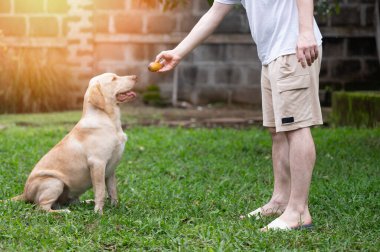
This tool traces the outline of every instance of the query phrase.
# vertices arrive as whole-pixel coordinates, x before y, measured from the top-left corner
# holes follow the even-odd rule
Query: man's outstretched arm
[[[225,4],[214,2],[214,3],[207,13],[201,18],[191,31],[178,45],[175,49],[167,51],[162,52],[156,56],[156,63],[163,59],[165,60],[164,67],[158,72],[164,72],[169,71],[176,67],[184,57],[206,39],[217,27],[230,10],[232,9],[233,5]]]

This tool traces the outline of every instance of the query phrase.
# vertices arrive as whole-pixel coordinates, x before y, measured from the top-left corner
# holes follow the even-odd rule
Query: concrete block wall
[[[342,1],[340,14],[318,19],[324,39],[323,63],[320,78],[321,89],[331,88],[337,90],[380,90],[380,67],[377,55],[374,22],[374,0],[345,0]]]
[[[170,97],[172,91],[173,73],[161,74],[150,73],[146,70],[148,65],[160,51],[171,49],[183,39],[209,7],[206,1],[197,0],[191,2],[188,6],[180,8],[174,11],[164,12],[150,9],[146,6],[135,1],[114,1],[112,5],[99,3],[95,13],[95,24],[96,30],[95,43],[96,72],[112,71],[121,74],[138,73],[141,85],[160,84],[163,96]],[[224,102],[260,103],[261,99],[259,87],[260,69],[261,67],[257,57],[256,49],[249,34],[248,22],[243,9],[237,9],[228,16],[210,39],[195,50],[184,60],[178,68],[179,80],[179,89],[178,96],[180,100],[186,100],[193,103]]]
[[[114,72],[121,75],[136,74],[140,77],[139,88],[152,84],[159,84],[163,96],[169,98],[172,91],[173,73],[155,74],[147,71],[147,64],[154,59],[156,54],[163,50],[171,49],[182,40],[209,7],[206,0],[189,1],[188,6],[181,6],[174,11],[162,12],[156,3],[154,8],[136,0],[0,0],[0,29],[5,35],[5,42],[11,47],[43,48],[53,55],[61,54],[62,64],[70,68],[79,87],[78,97],[81,98],[89,80],[93,75],[104,72]],[[221,102],[244,103],[260,105],[261,101],[260,88],[260,75],[261,65],[257,57],[256,49],[249,32],[248,22],[243,8],[236,8],[226,18],[214,34],[204,43],[192,52],[178,67],[179,87],[178,96],[180,100],[185,100],[200,104],[211,102]],[[324,53],[321,75],[321,89],[328,87],[336,89],[379,89],[380,69],[376,56],[373,19],[374,0],[343,0],[341,14],[317,20],[324,36]]]
[[[67,14],[67,19],[65,25],[67,44],[67,60],[76,82],[80,83],[83,79],[85,83],[93,76],[94,62],[94,17],[93,19],[94,11],[94,4],[92,0],[83,0],[79,1],[75,0],[66,0],[69,7]]]

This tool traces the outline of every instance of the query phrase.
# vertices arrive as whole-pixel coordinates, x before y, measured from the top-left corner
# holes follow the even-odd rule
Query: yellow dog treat
[[[164,65],[158,62],[151,62],[148,67],[149,71],[154,72],[156,72],[160,70],[163,66]]]

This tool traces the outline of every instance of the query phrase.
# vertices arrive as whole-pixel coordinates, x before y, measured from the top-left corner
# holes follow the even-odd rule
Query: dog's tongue
[[[126,93],[126,96],[130,98],[135,98],[137,96],[135,92],[131,91],[130,91]]]
[[[117,98],[119,101],[123,101],[127,99],[133,99],[137,96],[136,93],[135,93],[131,91],[127,91],[129,92],[121,93],[117,94]]]

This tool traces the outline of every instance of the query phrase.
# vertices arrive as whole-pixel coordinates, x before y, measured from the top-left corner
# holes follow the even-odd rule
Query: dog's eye
[[[112,81],[116,81],[118,79],[114,76],[113,75]]]

